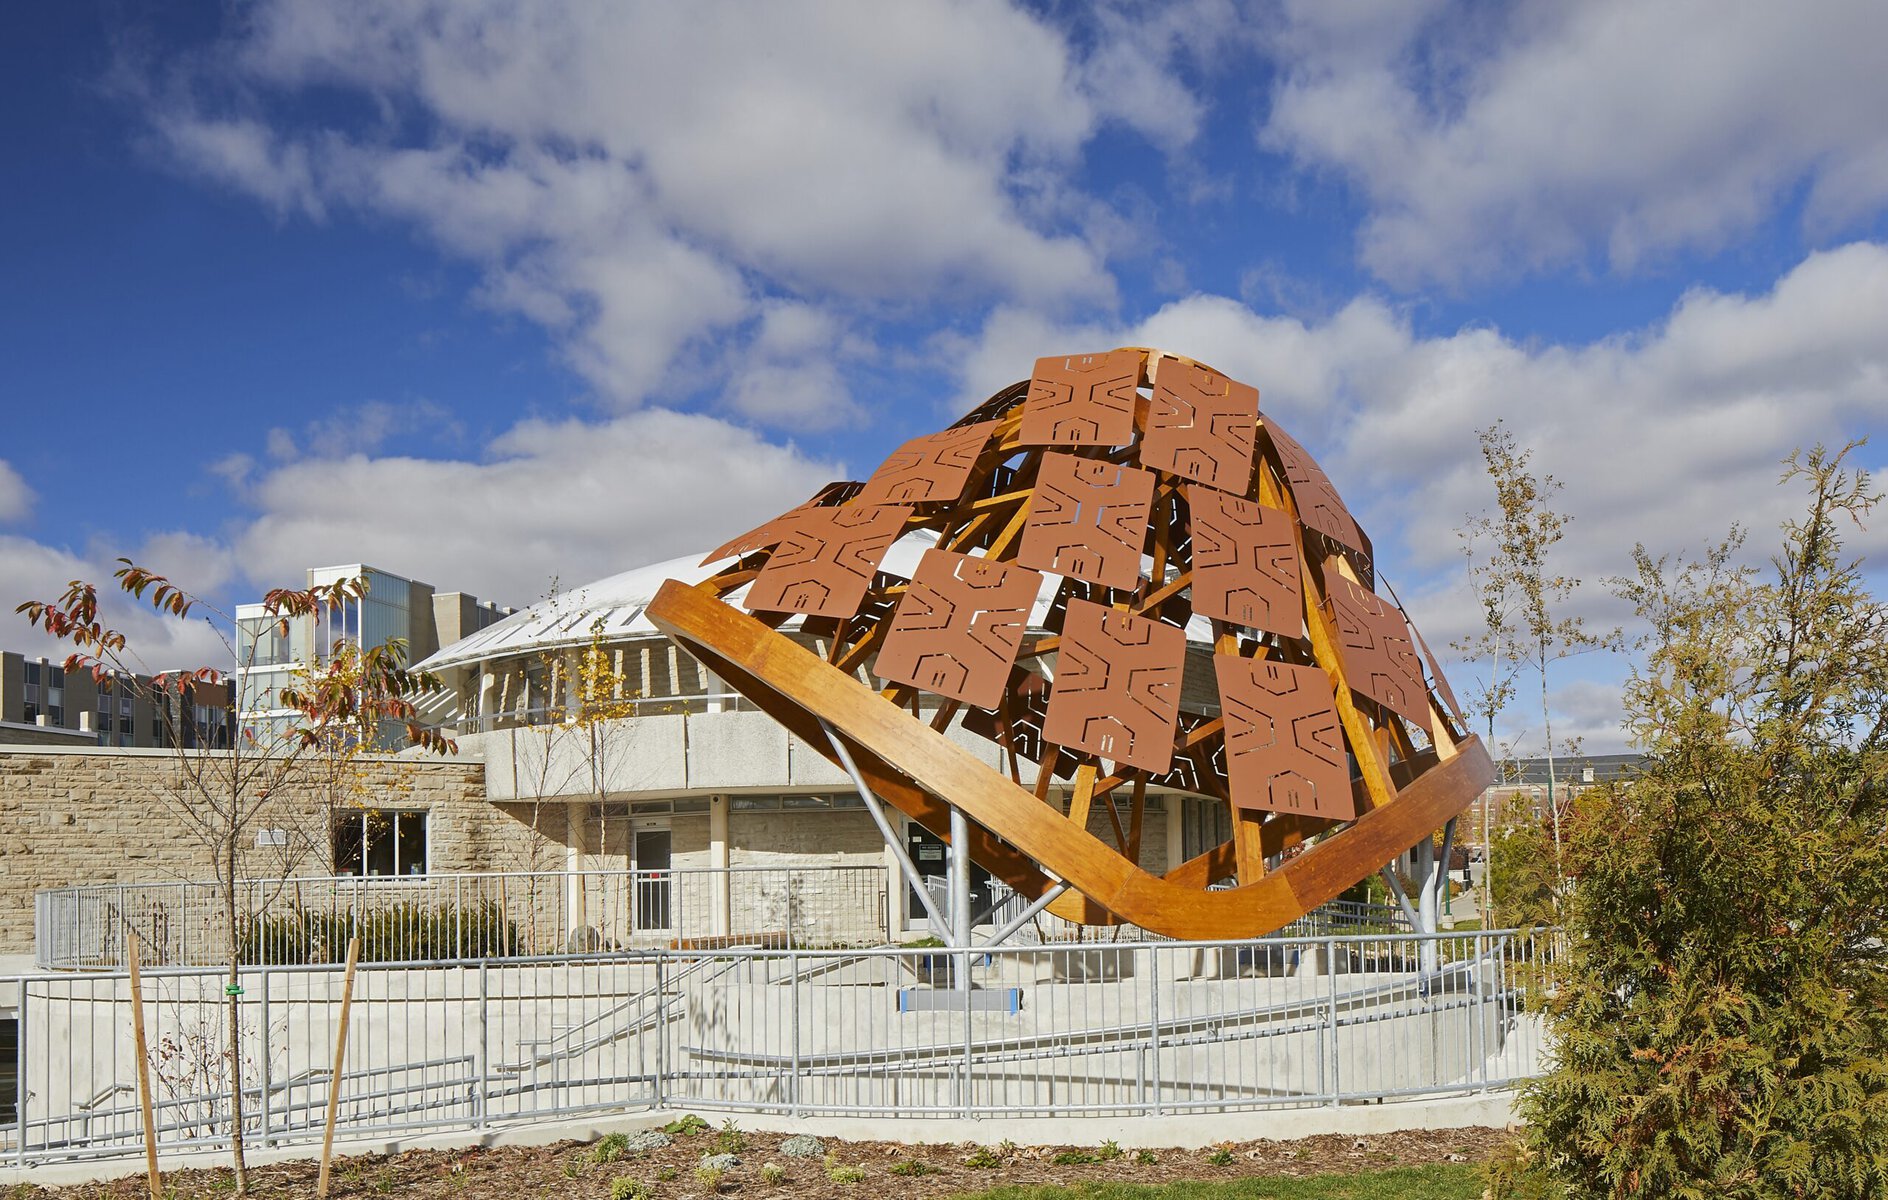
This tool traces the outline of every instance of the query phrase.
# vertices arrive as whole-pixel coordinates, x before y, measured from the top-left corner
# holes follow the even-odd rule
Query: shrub
[[[297,907],[281,913],[252,915],[238,947],[241,962],[258,965],[318,964],[342,960],[351,937],[358,932],[362,939],[361,960],[369,962],[420,961],[439,959],[471,959],[519,954],[522,942],[516,922],[507,918],[497,900],[472,903],[425,905],[407,901],[359,913],[328,911]]]
[[[1875,504],[1866,478],[1819,448],[1785,475],[1808,480],[1812,496],[1806,519],[1789,526],[1770,581],[1735,565],[1742,537],[1736,532],[1699,562],[1674,567],[1637,550],[1637,576],[1614,584],[1648,624],[1645,661],[1626,685],[1629,728],[1651,755],[1642,775],[1626,784],[1586,793],[1569,858],[1578,882],[1570,897],[1566,970],[1549,1009],[1555,1065],[1523,1095],[1524,1144],[1491,1171],[1491,1192],[1505,1198],[1556,1196],[1877,1197],[1888,1194],[1888,804],[1888,608],[1866,591],[1858,563],[1843,560],[1839,532]]]
[[[925,1175],[938,1173],[938,1169],[922,1161],[907,1159],[894,1164],[889,1170],[891,1174],[903,1177],[920,1177]]]
[[[705,1120],[693,1114],[687,1114],[662,1127],[662,1131],[673,1136],[690,1137],[708,1131],[711,1127]]]
[[[737,1154],[746,1148],[746,1139],[733,1120],[729,1118],[720,1128],[715,1137],[713,1145],[717,1153]]]
[[[762,1166],[759,1173],[762,1181],[770,1185],[778,1185],[786,1179],[787,1175],[786,1168],[776,1163],[767,1163]]]
[[[646,1200],[651,1195],[648,1186],[631,1176],[619,1176],[611,1181],[609,1192],[611,1200]]]
[[[830,1181],[837,1184],[855,1184],[863,1181],[866,1177],[866,1173],[863,1168],[858,1166],[841,1164],[828,1167],[827,1176]]]
[[[620,1132],[613,1132],[598,1141],[592,1149],[592,1160],[599,1164],[614,1162],[622,1158],[626,1151],[628,1140],[627,1136]]]

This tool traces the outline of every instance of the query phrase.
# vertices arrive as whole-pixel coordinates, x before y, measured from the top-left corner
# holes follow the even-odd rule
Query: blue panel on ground
[[[902,988],[898,994],[898,1012],[951,1011],[963,1011],[966,1007],[966,998],[962,991],[924,988]],[[1021,1007],[1021,988],[976,988],[969,993],[968,1008],[972,1011],[1018,1013]]]

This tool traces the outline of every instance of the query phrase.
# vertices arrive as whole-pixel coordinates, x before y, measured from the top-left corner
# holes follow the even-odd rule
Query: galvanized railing
[[[1540,1009],[1555,976],[1556,934],[1511,932],[932,950],[724,949],[421,964],[364,963],[356,980],[339,1101],[343,1137],[378,1137],[659,1107],[798,1114],[1003,1116],[1084,1113],[1130,1116],[1325,1104],[1493,1090],[1532,1077],[1545,1061]],[[0,981],[0,1002],[18,1018],[17,1111],[0,1135],[0,1156],[18,1164],[127,1153],[141,1146],[127,976],[114,973],[62,973]],[[237,1000],[246,1138],[252,1147],[317,1138],[328,1097],[343,973],[326,965],[246,967]],[[231,1128],[224,975],[207,969],[156,969],[142,981],[159,1143],[166,1150],[223,1146]]]
[[[350,935],[360,931],[369,961],[525,957],[544,954],[660,947],[712,940],[783,947],[878,945],[888,940],[887,872],[876,865],[622,871],[562,871],[244,880],[236,888],[236,926],[242,961],[262,966],[341,962]],[[138,941],[142,962],[152,965],[206,966],[226,961],[229,923],[221,890],[209,882],[86,885],[41,891],[35,902],[35,966],[45,970],[116,969],[126,966],[129,941]]]

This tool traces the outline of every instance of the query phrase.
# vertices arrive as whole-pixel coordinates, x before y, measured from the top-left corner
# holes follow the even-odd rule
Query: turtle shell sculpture
[[[734,688],[835,762],[837,738],[875,794],[947,840],[952,807],[964,814],[971,859],[1031,899],[1066,882],[1048,911],[1088,924],[1129,923],[1178,938],[1246,938],[1275,930],[1334,897],[1441,828],[1490,783],[1494,772],[1419,635],[1377,585],[1371,545],[1319,465],[1259,406],[1257,390],[1195,361],[1144,348],[1038,359],[1032,378],[1002,390],[948,429],[906,442],[863,482],[836,483],[709,556],[728,563],[699,585],[668,581],[646,611],[651,620]],[[1142,865],[1143,812],[1148,788],[1198,795],[1226,808],[1225,841],[1168,870]],[[924,539],[909,579],[880,569],[901,538]],[[798,638],[779,630],[797,616]]]

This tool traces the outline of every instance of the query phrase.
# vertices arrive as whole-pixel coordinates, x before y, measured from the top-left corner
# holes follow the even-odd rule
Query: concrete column
[[[1186,801],[1182,795],[1174,794],[1166,797],[1167,869],[1171,870],[1185,862],[1184,839],[1184,824],[1182,806]]]
[[[580,873],[584,867],[584,844],[589,800],[566,801],[566,872],[565,887],[567,903],[567,932],[587,924],[585,891]]]
[[[883,848],[882,857],[886,876],[887,926],[888,937],[894,942],[901,941],[907,929],[906,912],[906,883],[895,849],[889,844]],[[894,834],[902,839],[906,836],[906,819],[893,810],[888,812]]]
[[[728,873],[731,863],[730,838],[731,798],[723,793],[709,796],[709,837],[710,866],[721,873],[714,877],[713,900],[713,929],[717,935],[731,934],[731,879]]]

